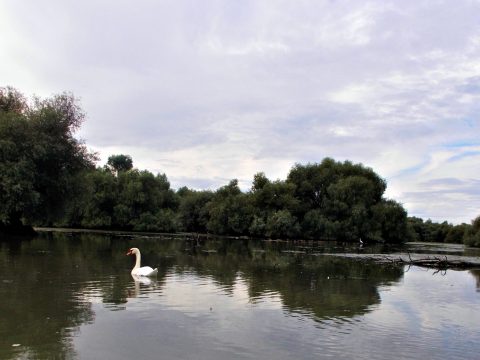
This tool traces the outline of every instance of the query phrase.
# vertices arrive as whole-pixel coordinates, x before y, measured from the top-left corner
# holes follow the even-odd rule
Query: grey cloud
[[[420,183],[421,187],[418,191],[403,193],[403,199],[412,206],[411,214],[437,221],[449,220],[455,223],[468,222],[476,217],[480,211],[480,180],[476,179],[446,178],[440,178]]]
[[[457,178],[440,178],[438,179],[434,179],[424,182],[420,183],[420,185],[424,187],[439,186],[461,186],[467,183],[474,183],[478,182],[478,185],[480,185],[480,181],[472,180],[474,181],[470,182],[463,181]]]

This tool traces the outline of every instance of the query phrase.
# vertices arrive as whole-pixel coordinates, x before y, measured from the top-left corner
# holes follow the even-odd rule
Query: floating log
[[[420,254],[368,254],[347,254],[323,254],[333,256],[346,257],[363,261],[372,261],[378,263],[397,265],[399,266],[408,265],[430,268],[440,270],[455,269],[459,270],[476,268],[480,269],[480,257],[471,257],[451,255],[450,257],[443,255],[442,256],[434,255],[425,256]]]
[[[450,259],[445,255],[441,257],[437,256],[429,256],[421,258],[417,258],[413,259],[408,253],[408,259],[403,257],[399,257],[383,256],[381,260],[383,262],[390,262],[394,264],[403,265],[413,265],[422,267],[433,268],[440,270],[455,269],[468,269],[478,267],[480,266],[479,262],[474,262],[466,260],[454,259]]]

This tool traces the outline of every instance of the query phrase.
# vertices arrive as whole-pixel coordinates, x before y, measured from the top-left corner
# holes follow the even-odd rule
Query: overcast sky
[[[45,97],[68,90],[78,97],[87,116],[79,135],[91,149],[100,153],[102,166],[110,154],[131,154],[136,167],[166,174],[174,189],[184,185],[199,189],[216,189],[236,177],[244,190],[248,189],[255,173],[262,171],[271,179],[285,179],[294,163],[320,162],[324,157],[364,163],[388,181],[386,196],[403,203],[411,215],[456,223],[469,222],[480,213],[480,0],[435,1],[408,0],[394,1],[302,1],[140,0],[136,1],[108,0],[84,1],[57,0],[43,1],[0,0],[0,86],[12,86],[29,96],[34,94]]]

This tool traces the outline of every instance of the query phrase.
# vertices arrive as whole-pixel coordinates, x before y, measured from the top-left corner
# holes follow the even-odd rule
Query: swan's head
[[[136,254],[135,255],[139,253],[139,249],[137,248],[131,248],[127,251],[126,255],[132,255]]]

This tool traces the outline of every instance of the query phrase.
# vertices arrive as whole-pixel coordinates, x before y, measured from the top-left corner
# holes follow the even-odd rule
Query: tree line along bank
[[[74,136],[85,116],[72,94],[64,93],[44,100],[36,98],[29,101],[13,88],[0,88],[0,229],[7,231],[21,230],[28,226],[61,226],[86,228],[170,232],[202,232],[214,234],[274,238],[299,238],[308,239],[397,243],[414,240],[464,242],[470,245],[480,245],[480,217],[470,224],[454,225],[446,223],[440,224],[409,217],[401,204],[384,196],[387,183],[370,168],[348,161],[340,162],[325,157],[320,163],[298,164],[292,167],[285,180],[270,180],[262,173],[254,174],[251,189],[243,193],[235,179],[216,190],[172,189],[166,175],[135,169],[129,155],[112,155],[104,167],[95,167],[96,157]]]

